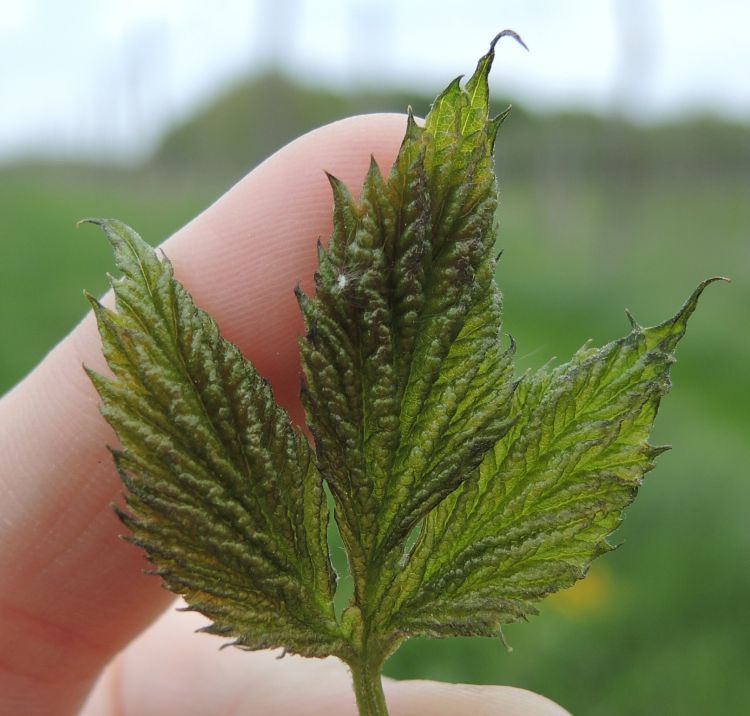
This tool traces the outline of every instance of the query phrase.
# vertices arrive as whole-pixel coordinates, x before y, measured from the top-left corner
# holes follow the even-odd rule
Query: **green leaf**
[[[232,345],[220,337],[214,320],[196,308],[186,290],[175,280],[168,259],[159,260],[137,234],[120,222],[93,220],[104,228],[124,277],[111,280],[117,302],[117,312],[108,310],[91,297],[113,379],[89,372],[103,402],[102,412],[118,434],[123,449],[114,451],[116,464],[126,488],[130,513],[121,516],[132,531],[132,541],[144,548],[169,589],[184,596],[191,607],[214,621],[207,631],[233,637],[237,645],[248,648],[282,647],[306,655],[324,655],[341,651],[343,641],[331,607],[335,579],[330,563],[326,538],[328,514],[321,478],[306,440],[294,431],[285,412],[274,403],[270,387]]]
[[[333,176],[334,229],[327,248],[321,247],[313,297],[296,290],[307,331],[299,342],[305,380],[301,395],[316,452],[294,431],[263,380],[173,278],[171,267],[122,223],[101,221],[125,277],[113,281],[118,311],[109,311],[92,299],[113,379],[90,373],[124,448],[114,452],[131,513],[121,515],[169,587],[214,621],[209,630],[248,648],[278,646],[310,656],[337,655],[350,666],[360,714],[387,714],[379,673],[385,658],[408,636],[494,635],[502,624],[528,617],[539,599],[582,578],[594,558],[612,548],[607,541],[660,451],[647,441],[662,396],[668,391],[673,352],[708,281],[701,284],[674,318],[651,329],[634,325],[628,336],[597,349],[585,345],[569,363],[518,378],[513,373],[514,342],[502,337],[502,298],[495,283],[494,224],[498,200],[491,153],[506,112],[490,118],[488,78],[496,41],[507,32],[500,33],[463,88],[457,79],[438,97],[421,127],[409,113],[404,140],[390,174],[385,178],[373,159],[358,200]],[[333,609],[335,582],[326,540],[328,513],[323,483],[331,495],[354,586],[350,604],[337,619]]]
[[[373,160],[358,203],[334,178],[334,231],[327,249],[321,249],[315,297],[298,295],[309,333],[300,345],[306,380],[303,398],[321,469],[335,499],[336,519],[347,550],[355,588],[355,602],[368,619],[381,619],[388,614],[378,595],[398,570],[410,534],[424,517],[475,471],[485,454],[511,426],[510,397],[515,386],[511,365],[512,349],[502,347],[500,294],[494,282],[494,219],[497,201],[491,153],[498,123],[489,119],[487,79],[495,47],[480,62],[465,92],[456,80],[436,101],[422,129],[409,117],[405,140],[390,176],[385,180]]]
[[[619,525],[623,509],[633,500],[645,473],[654,467],[654,458],[667,448],[653,447],[647,441],[661,398],[670,388],[669,369],[674,360],[672,353],[701,294],[712,279],[701,284],[674,318],[654,328],[643,329],[634,323],[632,333],[599,349],[584,346],[568,364],[527,377],[513,395],[514,426],[484,459],[479,469],[462,487],[428,516],[418,543],[388,594],[399,605],[393,624],[410,635],[445,636],[459,634],[488,636],[496,634],[500,625],[520,619],[536,612],[533,602],[582,578],[594,558],[611,549],[605,538]]]

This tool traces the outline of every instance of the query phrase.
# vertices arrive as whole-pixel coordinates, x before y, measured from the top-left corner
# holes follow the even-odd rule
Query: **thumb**
[[[523,689],[504,686],[484,686],[461,684],[451,684],[428,681],[387,682],[384,686],[390,710],[393,716],[453,716],[463,715],[478,716],[570,716],[569,712],[547,698]]]
[[[219,650],[220,639],[193,632],[207,624],[205,618],[195,613],[171,609],[118,656],[101,677],[81,716],[170,716],[174,714],[273,714],[277,716],[356,716],[357,710],[348,669],[336,658],[316,659],[288,656],[280,660],[278,651],[245,652],[234,648]],[[569,716],[567,711],[542,696],[519,688],[440,683],[432,681],[398,681],[384,678],[384,688],[390,716]]]

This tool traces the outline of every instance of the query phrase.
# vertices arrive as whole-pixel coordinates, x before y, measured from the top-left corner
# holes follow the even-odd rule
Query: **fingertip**
[[[421,716],[428,713],[432,716],[455,716],[455,714],[470,714],[474,716],[564,716],[570,716],[569,712],[557,704],[543,696],[521,688],[505,686],[458,684],[453,684],[431,681],[394,681],[388,680],[384,684],[389,709],[394,716]]]

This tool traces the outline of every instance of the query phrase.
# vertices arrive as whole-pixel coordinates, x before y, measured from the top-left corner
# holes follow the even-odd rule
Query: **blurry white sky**
[[[585,107],[599,111],[620,110],[641,121],[707,111],[750,122],[750,2],[746,0],[431,0],[13,0],[0,0],[0,161],[27,154],[137,156],[148,150],[171,121],[184,116],[234,78],[266,64],[277,64],[310,82],[343,85],[398,84],[436,92],[458,73],[469,73],[494,34],[507,26],[519,31],[532,50],[527,54],[510,41],[501,47],[492,80],[497,92],[535,108]]]

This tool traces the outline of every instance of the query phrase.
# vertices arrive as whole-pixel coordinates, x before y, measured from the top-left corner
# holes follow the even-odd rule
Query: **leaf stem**
[[[360,716],[388,716],[388,712],[383,691],[381,674],[382,658],[374,658],[365,651],[361,658],[353,659],[349,662],[358,709]]]

